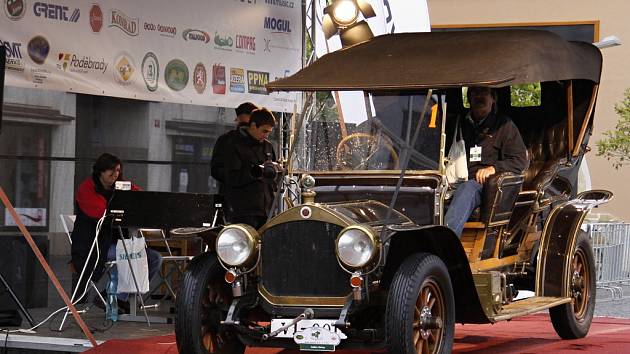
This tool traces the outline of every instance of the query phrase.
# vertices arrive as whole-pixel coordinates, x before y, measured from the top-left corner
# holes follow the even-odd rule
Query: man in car
[[[457,187],[445,216],[445,224],[449,227],[460,237],[465,223],[476,207],[480,206],[483,186],[490,176],[498,173],[509,172],[520,174],[528,167],[527,151],[517,127],[508,117],[497,113],[497,96],[496,91],[487,87],[470,87],[467,92],[470,110],[466,117],[460,120],[460,124],[465,142],[468,165],[468,181],[464,182]]]
[[[261,177],[255,177],[252,173],[253,168],[276,160],[275,152],[272,145],[267,139],[276,124],[275,118],[269,110],[263,108],[252,111],[247,129],[238,129],[238,135],[226,142],[224,160],[224,168],[219,170],[220,177],[224,182],[225,199],[227,203],[226,215],[230,223],[245,223],[259,229],[266,221],[267,215],[273,203],[275,186],[272,182]]]

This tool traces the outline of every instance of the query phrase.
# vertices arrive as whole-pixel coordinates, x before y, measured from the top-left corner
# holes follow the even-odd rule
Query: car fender
[[[536,276],[536,296],[565,297],[570,297],[570,272],[565,271],[571,267],[572,255],[580,228],[585,217],[593,207],[608,202],[612,197],[612,193],[604,190],[593,190],[580,193],[576,198],[565,202],[553,208],[548,217],[543,230],[537,259]]]
[[[462,323],[486,323],[490,322],[484,312],[479,299],[470,268],[467,257],[459,239],[450,228],[438,225],[436,226],[414,227],[389,227],[392,232],[385,242],[386,254],[385,264],[381,281],[382,286],[388,287],[394,275],[404,260],[413,253],[426,252],[438,256],[445,264],[448,269],[455,297],[456,313],[456,321]]]

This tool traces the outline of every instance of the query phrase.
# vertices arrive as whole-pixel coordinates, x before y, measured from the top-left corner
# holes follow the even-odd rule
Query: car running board
[[[496,315],[488,318],[493,322],[503,321],[541,311],[553,307],[571,302],[571,298],[567,297],[554,297],[534,296],[532,297],[515,301],[503,306],[501,310]]]

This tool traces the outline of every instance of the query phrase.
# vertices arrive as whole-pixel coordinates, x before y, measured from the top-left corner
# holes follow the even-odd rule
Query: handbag
[[[468,178],[468,172],[466,148],[458,118],[456,124],[452,142],[447,159],[446,172],[447,181],[451,184],[466,181]]]
[[[147,293],[149,289],[148,264],[145,240],[141,237],[130,237],[132,238],[118,240],[116,247],[116,265],[118,276],[117,293]],[[138,286],[137,289],[131,271],[132,269]],[[125,253],[125,246],[127,251]]]

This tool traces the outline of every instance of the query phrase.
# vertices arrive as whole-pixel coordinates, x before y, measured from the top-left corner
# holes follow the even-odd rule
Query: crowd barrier
[[[586,230],[590,236],[594,251],[596,270],[596,284],[598,289],[604,289],[610,291],[613,299],[620,299],[624,297],[623,292],[623,286],[630,286],[630,224],[618,222],[620,223],[592,223],[586,224]]]

